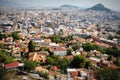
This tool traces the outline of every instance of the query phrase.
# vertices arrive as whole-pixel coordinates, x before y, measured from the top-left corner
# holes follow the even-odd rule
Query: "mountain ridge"
[[[105,7],[103,4],[99,3],[100,4],[97,4],[90,8],[87,8],[87,10],[90,10],[101,11],[111,12],[112,10]]]
[[[70,4],[66,4],[59,6],[62,8],[78,8],[78,6],[68,5]]]

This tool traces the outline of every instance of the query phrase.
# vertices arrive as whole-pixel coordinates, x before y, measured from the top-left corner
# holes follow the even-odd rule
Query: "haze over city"
[[[99,3],[101,3],[105,5],[107,7],[113,10],[120,11],[119,5],[120,1],[120,0],[33,0],[35,1],[31,0],[0,0],[0,6],[15,7],[56,7],[66,4],[74,5],[75,6],[79,6],[81,8],[87,8]]]

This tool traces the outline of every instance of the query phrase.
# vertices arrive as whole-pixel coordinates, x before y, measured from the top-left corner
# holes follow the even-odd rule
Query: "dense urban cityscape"
[[[120,80],[120,12],[108,9],[101,3],[87,9],[81,9],[76,6],[68,5],[63,5],[59,7],[37,8],[16,8],[0,7],[0,80]]]

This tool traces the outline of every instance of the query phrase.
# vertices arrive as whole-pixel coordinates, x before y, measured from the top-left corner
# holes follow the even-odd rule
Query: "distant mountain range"
[[[1,8],[2,6],[5,7],[9,7],[22,8],[28,8],[29,6],[30,5],[26,5],[17,3],[11,3],[10,0],[8,4],[6,1],[7,0],[1,0],[0,5]],[[99,4],[93,6],[93,7],[86,9],[84,10],[89,10],[102,11],[110,12],[113,11],[107,8],[102,4],[99,3]],[[65,4],[58,7],[60,8],[64,8],[73,9],[80,8],[82,7],[76,6],[71,5],[67,4]],[[34,7],[34,6],[33,5],[33,7]],[[39,6],[39,8],[40,8],[40,7]],[[82,9],[83,9],[84,8],[82,8]]]
[[[107,8],[102,4],[100,4],[100,3],[92,7],[87,9],[88,10],[102,11],[110,12],[113,11]]]
[[[61,8],[79,8],[76,6],[66,4],[61,6],[59,7]]]
[[[97,4],[90,8],[85,9],[85,10],[89,10],[102,11],[111,12],[112,10],[105,7],[103,4],[99,3],[100,4]],[[79,8],[81,7],[70,5],[67,4],[60,6],[60,8]]]

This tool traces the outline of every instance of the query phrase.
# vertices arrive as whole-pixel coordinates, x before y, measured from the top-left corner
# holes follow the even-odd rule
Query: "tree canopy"
[[[67,55],[72,55],[73,48],[72,50],[72,48],[68,48],[67,51]]]
[[[57,66],[58,68],[63,70],[67,68],[69,63],[68,64],[68,60],[64,58],[63,59],[58,56],[48,56],[46,62],[47,65]]]
[[[115,57],[120,57],[120,50],[116,49],[118,48],[112,47],[111,48],[107,48],[106,50],[106,54],[113,55]]]
[[[70,66],[74,68],[81,68],[85,66],[86,62],[86,60],[83,56],[77,55],[78,56],[74,56],[73,60],[71,61]]]
[[[12,33],[12,36],[14,40],[19,40],[20,38],[17,31],[16,31]]]
[[[95,44],[87,43],[83,44],[82,46],[85,51],[96,50],[97,50],[104,54],[106,53],[106,49],[102,48]]]
[[[86,43],[82,45],[83,49],[86,51],[94,50],[99,48],[97,45],[89,43]]]
[[[9,80],[9,78],[7,76],[7,71],[2,67],[0,67],[0,80]]]
[[[24,64],[24,69],[29,72],[29,71],[34,70],[37,65],[37,62],[32,61],[28,60],[30,61],[25,61]]]
[[[34,40],[30,40],[29,45],[28,43],[29,52],[34,52],[35,50],[35,45],[33,41]]]
[[[120,68],[116,69],[106,69],[100,70],[96,72],[97,76],[97,80],[120,80]]]
[[[53,35],[49,37],[53,43],[54,42],[59,43],[63,42],[67,42],[68,41],[73,40],[73,36],[71,35],[65,36],[67,37],[62,37],[58,35]]]
[[[7,52],[2,50],[0,50],[0,63],[9,63],[13,61],[11,57],[7,55]]]

